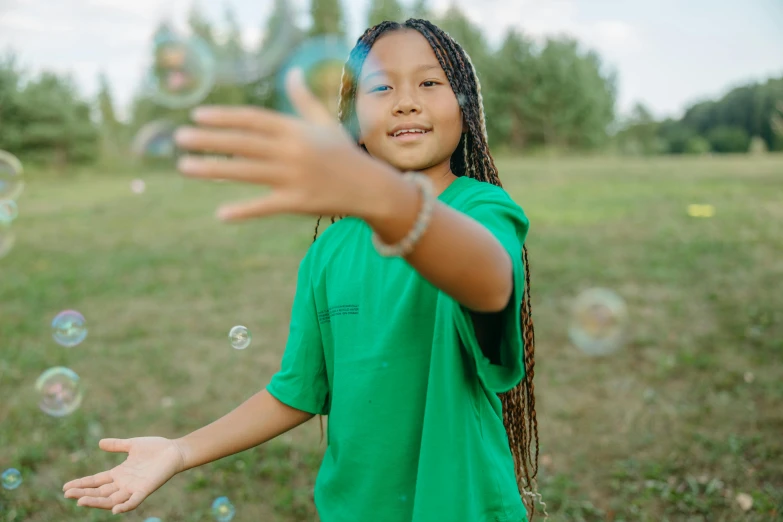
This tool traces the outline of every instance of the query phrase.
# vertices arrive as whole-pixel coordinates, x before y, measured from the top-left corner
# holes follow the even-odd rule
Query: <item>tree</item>
[[[368,26],[371,27],[376,25],[386,20],[399,22],[404,20],[405,16],[405,13],[398,0],[371,0],[369,13],[368,16]]]
[[[712,151],[719,153],[742,153],[747,152],[750,142],[750,137],[743,127],[722,125],[714,128],[709,131],[706,137],[710,143]]]
[[[111,90],[108,79],[104,72],[100,72],[98,80],[99,88],[97,99],[98,108],[100,116],[101,126],[112,135],[116,133],[119,125],[115,112]]]
[[[414,4],[413,3],[412,14],[411,12],[413,18],[424,19],[428,19],[432,18],[432,14],[429,8],[428,4],[428,0],[416,0]]]
[[[22,137],[19,126],[21,121],[19,93],[23,74],[17,63],[16,55],[9,51],[6,55],[0,58],[0,148],[11,151],[18,151]]]
[[[340,0],[311,0],[311,11],[312,25],[310,31],[310,36],[331,35],[335,35],[342,38],[346,37],[346,31],[344,17],[340,3]]]
[[[643,155],[650,155],[665,152],[666,145],[661,143],[663,141],[658,135],[658,130],[659,124],[648,109],[642,103],[637,103],[634,107],[630,116],[625,123],[623,129],[617,136],[620,147],[625,151]]]
[[[531,132],[537,133],[546,145],[558,147],[595,148],[605,144],[608,138],[607,129],[614,119],[614,108],[616,96],[616,81],[613,73],[604,74],[599,56],[591,51],[584,54],[580,53],[577,42],[570,39],[549,39],[537,57],[535,70],[534,87],[530,95],[530,110],[527,120]]]
[[[188,25],[193,33],[202,39],[211,49],[215,49],[216,45],[216,41],[213,27],[202,11],[198,3],[194,3],[191,8],[188,15]]]
[[[94,161],[98,151],[98,128],[90,118],[90,105],[79,98],[78,94],[70,78],[62,78],[52,73],[44,72],[40,77],[27,84],[19,94],[19,108],[20,152],[35,159],[52,163],[55,168],[62,173],[70,163],[84,163]]]

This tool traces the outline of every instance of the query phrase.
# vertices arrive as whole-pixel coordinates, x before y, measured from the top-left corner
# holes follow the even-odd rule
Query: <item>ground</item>
[[[533,310],[536,328],[536,384],[541,456],[540,487],[551,521],[780,521],[783,508],[783,292],[783,155],[764,157],[540,160],[505,158],[497,160],[506,188],[528,214],[532,225],[529,241]],[[16,246],[0,263],[0,470],[14,466],[22,471],[25,483],[13,492],[0,489],[0,522],[100,521],[113,519],[109,513],[82,509],[62,498],[61,486],[66,480],[107,469],[120,458],[97,450],[99,437],[179,436],[217,418],[263,387],[278,366],[286,338],[298,263],[312,240],[314,218],[282,217],[240,225],[221,225],[213,216],[218,203],[251,197],[254,189],[230,184],[184,180],[172,172],[43,178],[30,171],[28,187],[19,202]],[[205,520],[213,499],[226,494],[237,508],[236,522],[314,520],[311,489],[323,447],[315,420],[268,444],[176,477],[124,520],[137,521],[156,515],[166,522]],[[623,350],[604,358],[589,358],[569,344],[566,330],[569,305],[576,293],[591,287],[611,288],[628,301],[631,337]],[[47,367],[67,365],[80,375],[86,389],[82,407],[71,416],[54,420],[37,409],[34,381]],[[90,334],[80,346],[65,349],[51,340],[50,323],[56,312],[71,308],[85,314]],[[252,345],[242,352],[230,348],[227,333],[237,323],[252,331]],[[714,217],[688,217],[688,204],[714,204]],[[132,177],[144,177],[147,191],[139,196],[129,190]],[[750,511],[743,511],[735,498],[743,492],[754,500]]]

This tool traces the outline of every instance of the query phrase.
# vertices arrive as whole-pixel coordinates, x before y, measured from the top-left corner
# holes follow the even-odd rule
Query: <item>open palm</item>
[[[68,482],[63,487],[66,498],[78,499],[78,505],[110,510],[116,514],[133,510],[141,504],[145,498],[155,491],[183,469],[184,461],[180,447],[172,440],[160,437],[142,437],[127,439],[102,439],[98,446],[105,451],[127,453],[127,460],[110,470]]]

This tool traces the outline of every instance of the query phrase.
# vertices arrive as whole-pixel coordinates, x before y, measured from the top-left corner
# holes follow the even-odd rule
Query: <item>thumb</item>
[[[105,451],[110,452],[125,452],[127,453],[130,449],[130,441],[126,439],[106,438],[99,441],[99,448]]]
[[[228,206],[221,207],[218,211],[218,218],[223,221],[238,221],[253,218],[259,218],[277,214],[289,212],[291,206],[289,202],[277,192],[271,192],[270,194],[260,199],[247,202],[233,204]]]
[[[301,68],[295,68],[289,72],[286,78],[286,91],[296,111],[306,120],[314,123],[323,124],[335,124],[334,119],[328,110],[314,94],[310,91],[305,82],[304,73]]]

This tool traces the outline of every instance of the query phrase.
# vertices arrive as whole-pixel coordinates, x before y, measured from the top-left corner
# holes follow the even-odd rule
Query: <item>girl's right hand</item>
[[[184,457],[182,449],[178,443],[172,440],[160,437],[142,437],[127,439],[101,439],[98,446],[105,451],[127,453],[127,460],[110,470],[90,476],[68,482],[63,487],[65,498],[78,499],[77,505],[110,510],[115,514],[131,511],[140,505],[144,499],[159,488],[178,473],[184,470]]]

